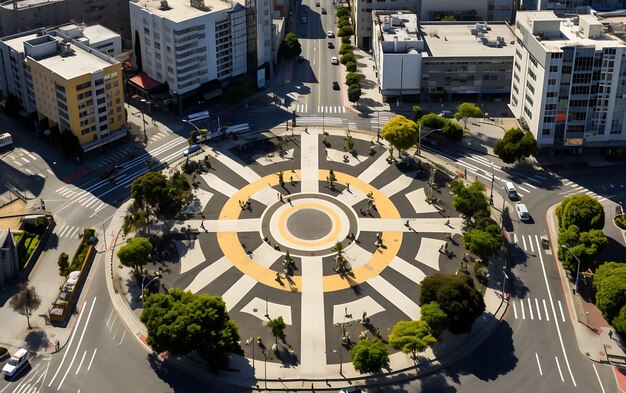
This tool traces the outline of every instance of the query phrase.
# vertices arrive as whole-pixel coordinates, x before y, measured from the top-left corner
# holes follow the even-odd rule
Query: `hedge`
[[[84,261],[88,253],[90,244],[89,245],[90,238],[95,235],[95,229],[91,228],[85,228],[84,230],[83,237],[81,243],[74,256],[71,262],[68,271],[76,271],[81,270]]]

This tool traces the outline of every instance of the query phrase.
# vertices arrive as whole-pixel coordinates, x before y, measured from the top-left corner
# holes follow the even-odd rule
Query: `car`
[[[526,206],[522,203],[518,202],[517,204],[516,202],[516,209],[518,216],[522,221],[526,221],[530,220],[530,215],[528,210]]]
[[[321,14],[327,14],[327,12],[325,8],[321,8]]]
[[[3,367],[2,372],[5,376],[11,377],[17,374],[20,370],[28,361],[28,351],[23,348],[19,348],[11,357]]]
[[[306,17],[302,17],[301,20],[301,22],[305,24],[307,23],[307,19]]]
[[[329,40],[328,44],[328,48],[333,49],[334,49],[334,45],[332,41],[331,43]]]
[[[361,393],[362,391],[359,387],[353,386],[352,386],[340,390],[339,393]]]
[[[512,182],[506,182],[504,186],[504,188],[510,200],[518,200],[519,196]]]
[[[332,56],[334,57],[331,57],[331,64],[336,65],[340,64],[339,63],[339,61],[337,57],[336,56]]]
[[[338,81],[333,81],[332,86],[334,90],[340,90],[340,86]]]
[[[111,180],[115,178],[115,176],[121,169],[121,167],[119,166],[116,166],[109,168],[104,171],[103,172],[100,177],[102,178],[100,179],[107,179]]]
[[[321,5],[321,3],[320,2],[316,2],[316,7],[320,7]]]
[[[197,151],[201,150],[201,148],[199,145],[196,144],[192,145],[183,151],[183,156],[187,156]]]
[[[334,38],[335,36],[334,32],[332,31],[328,31],[327,36],[329,38]]]
[[[453,116],[452,112],[447,110],[444,110],[439,113],[439,116],[446,118],[453,118]]]
[[[438,142],[430,138],[426,137],[422,138],[421,137],[421,141],[424,145],[425,144],[434,145],[432,146],[438,145]]]

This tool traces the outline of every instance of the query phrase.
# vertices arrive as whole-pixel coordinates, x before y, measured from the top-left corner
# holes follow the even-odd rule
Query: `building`
[[[128,1],[93,0],[11,0],[0,3],[0,36],[7,36],[44,27],[61,25],[73,21],[90,25],[101,24],[118,33],[126,39],[130,38],[130,27]]]
[[[583,153],[584,148],[598,150],[610,155],[620,154],[626,144],[625,120],[626,112],[626,44],[614,33],[607,33],[601,22],[594,15],[580,15],[576,18],[560,19],[551,11],[528,11],[519,13],[516,25],[516,44],[510,105],[511,109],[523,127],[534,134],[540,146],[545,147],[544,151],[556,155],[570,155]]]
[[[444,2],[436,0],[423,0],[419,1],[405,0],[357,0],[352,7],[352,17],[355,27],[356,43],[358,47],[367,51],[373,49],[372,43],[373,35],[372,28],[374,21],[373,11],[385,12],[396,11],[402,11],[416,14],[419,22],[440,20],[442,16],[452,16],[458,21],[503,21],[512,22],[514,17],[514,0],[451,0]]]
[[[403,96],[413,96],[423,102],[440,102],[458,99],[472,100],[493,99],[507,99],[510,93],[514,51],[514,33],[508,24],[501,22],[486,23],[436,22],[424,22],[419,25],[415,14],[395,12],[375,12],[374,33],[375,40],[374,57],[376,64],[378,83],[384,98]]]
[[[3,285],[11,280],[18,278],[19,272],[19,261],[16,247],[13,238],[13,233],[9,230],[0,230],[0,284]]]
[[[83,24],[78,25],[72,23],[67,25],[61,26],[55,29],[62,38],[66,37],[75,40],[111,57],[119,56],[122,52],[122,40],[120,35],[102,25],[97,24],[88,26]]]

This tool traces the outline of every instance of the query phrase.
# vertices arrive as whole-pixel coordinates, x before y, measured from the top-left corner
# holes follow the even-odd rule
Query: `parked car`
[[[328,44],[328,48],[333,49],[334,49],[334,45],[333,43],[329,41]]]
[[[333,81],[332,85],[334,90],[340,90],[340,86],[338,81]]]
[[[446,110],[439,112],[439,116],[446,118],[453,118],[453,113],[450,111]]]
[[[334,32],[332,31],[328,31],[327,35],[329,39],[330,38],[334,38],[335,36]]]
[[[316,2],[316,7],[320,7],[321,5],[321,3],[320,2]]]
[[[186,148],[183,152],[183,156],[187,156],[197,151],[201,150],[201,148],[199,145],[195,144],[193,145],[191,145],[187,150]]]
[[[327,12],[325,8],[321,8],[321,14],[327,14]]]
[[[28,351],[23,348],[19,348],[11,357],[4,366],[2,370],[3,374],[9,377],[16,375],[20,370],[28,361]]]
[[[121,166],[116,166],[108,168],[101,174],[101,179],[107,179],[112,180],[114,179],[116,174],[121,170]]]
[[[337,57],[333,56],[332,58],[331,56],[331,64],[336,65],[340,64],[339,63],[339,61]]]

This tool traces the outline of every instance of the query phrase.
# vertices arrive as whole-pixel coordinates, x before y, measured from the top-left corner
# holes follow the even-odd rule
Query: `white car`
[[[337,57],[333,56],[331,59],[331,64],[336,65],[340,64],[339,63],[339,61]]]
[[[519,218],[523,221],[527,221],[531,218],[528,210],[525,204],[521,203],[517,202],[519,203],[516,203],[516,210]]]
[[[26,349],[21,348],[14,353],[4,366],[2,370],[3,374],[9,377],[11,377],[18,373],[21,368],[28,362],[28,353]]]
[[[332,31],[328,31],[327,36],[329,38],[334,38],[335,36],[334,32]]]

